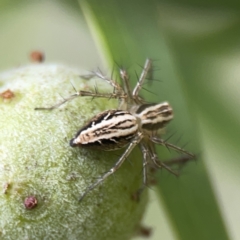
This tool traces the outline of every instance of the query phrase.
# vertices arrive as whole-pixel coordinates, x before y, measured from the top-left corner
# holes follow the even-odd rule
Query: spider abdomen
[[[85,147],[98,148],[102,150],[109,151],[119,149],[127,145],[136,136],[138,129],[138,125],[137,118],[127,111],[119,110],[108,110],[103,112],[102,112],[91,119],[84,127],[79,130],[75,136],[70,142],[70,146],[75,147]]]

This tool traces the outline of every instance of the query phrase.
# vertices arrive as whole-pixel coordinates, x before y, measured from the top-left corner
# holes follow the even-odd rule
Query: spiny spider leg
[[[101,93],[97,92],[83,91],[79,91],[79,96],[90,96],[96,98],[94,97],[105,98],[112,99],[110,98],[119,99],[123,99],[127,97],[125,95],[121,95],[116,93]]]
[[[193,158],[195,158],[195,155],[187,151],[186,150],[176,146],[170,143],[166,142],[162,139],[156,137],[153,137],[149,139],[154,143],[170,148],[178,152],[183,153]]]
[[[159,168],[164,168],[171,173],[176,176],[180,175],[179,174],[171,169],[171,168],[159,159],[155,151],[155,148],[152,142],[148,142],[149,154],[150,152],[151,159],[155,165],[156,166]]]
[[[127,105],[127,99],[130,99],[131,97],[132,96],[128,96],[123,88],[116,82],[110,78],[104,76],[100,70],[99,70],[95,72],[95,76],[97,76],[99,78],[104,80],[114,88],[114,93],[112,93],[117,95],[115,96],[120,96],[117,98],[121,101],[119,101],[119,105],[118,109],[126,109]],[[125,84],[124,87],[125,89]]]
[[[99,70],[95,72],[95,76],[106,81],[109,84],[115,89],[116,89],[117,93],[121,95],[124,95],[125,93],[121,86],[118,83],[111,79],[103,75],[103,73]]]
[[[184,167],[185,164],[191,160],[193,160],[195,159],[190,156],[186,155],[183,155],[175,158],[173,158],[169,160],[162,161],[162,163],[169,167],[174,165],[178,165],[178,171],[183,167]],[[155,164],[155,168],[151,168],[156,170],[156,167],[160,166],[161,164],[159,160],[155,160],[157,164],[153,163]]]
[[[173,170],[167,165],[163,162],[159,160],[158,156],[154,153],[153,157],[152,155],[152,160],[155,165],[159,168],[163,168],[170,172],[171,173],[176,176],[179,176],[179,174]]]
[[[183,155],[166,161],[163,161],[164,164],[168,166],[177,165],[182,166],[186,163],[191,160],[193,160],[195,159],[191,156],[187,155]]]
[[[120,76],[122,80],[124,88],[124,90],[127,95],[129,99],[132,99],[132,94],[131,89],[129,83],[129,77],[126,70],[124,69],[120,69]]]
[[[147,149],[142,142],[141,144],[140,142],[140,146],[143,156],[142,161],[143,159],[143,169],[142,178],[143,176],[142,181],[142,186],[137,190],[136,195],[136,200],[138,201],[140,198],[140,196],[145,188],[147,184],[147,174],[148,166],[147,168],[148,162],[148,153]]]
[[[104,77],[100,71],[98,71],[98,72],[83,76],[80,77],[83,77],[85,79],[90,79],[95,76],[107,81],[108,83],[116,89],[119,90],[115,93],[116,92],[110,93],[104,93],[85,91],[81,91],[83,90],[78,91],[73,87],[76,92],[77,93],[75,93],[71,95],[67,98],[60,102],[50,107],[38,107],[33,110],[52,110],[59,107],[65,103],[77,97],[82,96],[87,96],[96,97],[112,99],[111,98],[117,99],[121,99],[124,100],[127,96],[121,87],[116,83],[112,80],[105,77]]]
[[[73,94],[67,98],[60,102],[50,107],[39,107],[33,109],[35,110],[52,110],[59,107],[63,104],[79,96],[80,96],[80,92],[75,92],[77,93]]]
[[[132,97],[137,100],[139,93],[148,73],[151,68],[152,64],[152,61],[150,59],[146,59],[146,61],[142,72],[140,76],[139,80],[136,85],[132,93]]]
[[[122,155],[110,170],[100,177],[97,181],[87,188],[83,194],[79,199],[79,201],[82,201],[85,196],[92,190],[101,183],[108,177],[118,170],[134,148],[142,139],[142,133],[138,133],[135,139],[130,143],[125,151]]]
[[[123,95],[122,95],[115,93],[99,93],[87,91],[83,91],[81,90],[71,95],[67,98],[60,102],[50,107],[38,107],[33,109],[36,110],[52,110],[59,107],[65,103],[71,100],[72,100],[77,97],[82,97],[87,96],[96,97],[105,98],[112,99],[110,98],[119,99],[123,99],[127,96]]]

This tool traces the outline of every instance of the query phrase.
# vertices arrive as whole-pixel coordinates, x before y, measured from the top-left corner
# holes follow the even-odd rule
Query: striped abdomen
[[[127,111],[117,110],[107,110],[97,115],[88,122],[83,128],[79,130],[75,137],[69,142],[72,147],[80,146],[78,147],[87,147],[98,148],[104,150],[109,150],[109,151],[118,149],[123,147],[129,143],[135,136],[138,130],[138,125],[136,117],[131,114]]]

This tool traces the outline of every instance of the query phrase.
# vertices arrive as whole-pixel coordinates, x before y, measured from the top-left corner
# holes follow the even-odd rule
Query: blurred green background
[[[153,229],[150,239],[161,239],[168,240],[179,239],[186,240],[240,239],[240,160],[239,144],[240,140],[239,112],[240,84],[240,10],[238,1],[181,1],[134,0],[70,1],[24,1],[14,1],[0,0],[0,70],[2,71],[30,63],[29,55],[32,50],[42,50],[45,54],[47,63],[56,62],[91,71],[99,67],[110,74],[114,61],[130,69],[132,86],[136,81],[135,69],[138,75],[147,56],[155,60],[154,65],[157,69],[153,77],[162,81],[156,81],[145,87],[154,94],[144,91],[143,95],[150,101],[159,102],[166,100],[170,102],[174,109],[175,119],[168,127],[169,131],[166,138],[173,133],[177,133],[168,141],[182,146],[188,143],[185,148],[199,155],[197,162],[190,163],[182,172],[182,176],[178,179],[161,170],[157,176],[158,183],[150,192],[150,201],[143,223]],[[159,148],[159,156],[164,159],[174,156],[174,152],[170,154],[165,149]]]

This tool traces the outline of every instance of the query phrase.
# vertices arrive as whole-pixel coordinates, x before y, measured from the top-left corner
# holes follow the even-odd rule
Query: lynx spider
[[[154,104],[148,104],[138,95],[152,66],[152,60],[146,59],[145,65],[134,89],[131,91],[129,84],[129,77],[126,70],[120,68],[120,76],[122,81],[123,87],[112,79],[107,77],[99,70],[87,76],[82,76],[83,78],[88,79],[95,77],[102,79],[113,87],[113,93],[104,93],[85,91],[78,91],[59,103],[47,108],[35,108],[35,110],[53,110],[68,101],[80,96],[86,96],[119,99],[119,104],[118,109],[111,110],[107,110],[96,115],[84,126],[79,130],[75,136],[70,142],[70,147],[86,147],[100,149],[106,151],[111,151],[125,147],[126,150],[109,171],[104,174],[96,181],[86,189],[79,199],[80,201],[92,190],[105,180],[109,176],[119,169],[136,145],[139,145],[143,155],[143,173],[142,186],[137,190],[136,194],[138,199],[147,184],[147,176],[149,160],[151,160],[153,165],[157,168],[163,168],[176,176],[179,174],[172,170],[170,165],[178,163],[183,163],[195,157],[193,154],[158,137],[158,134],[173,117],[173,112],[171,106],[166,102]],[[181,158],[164,162],[160,161],[156,153],[154,144],[161,145],[184,154]]]

